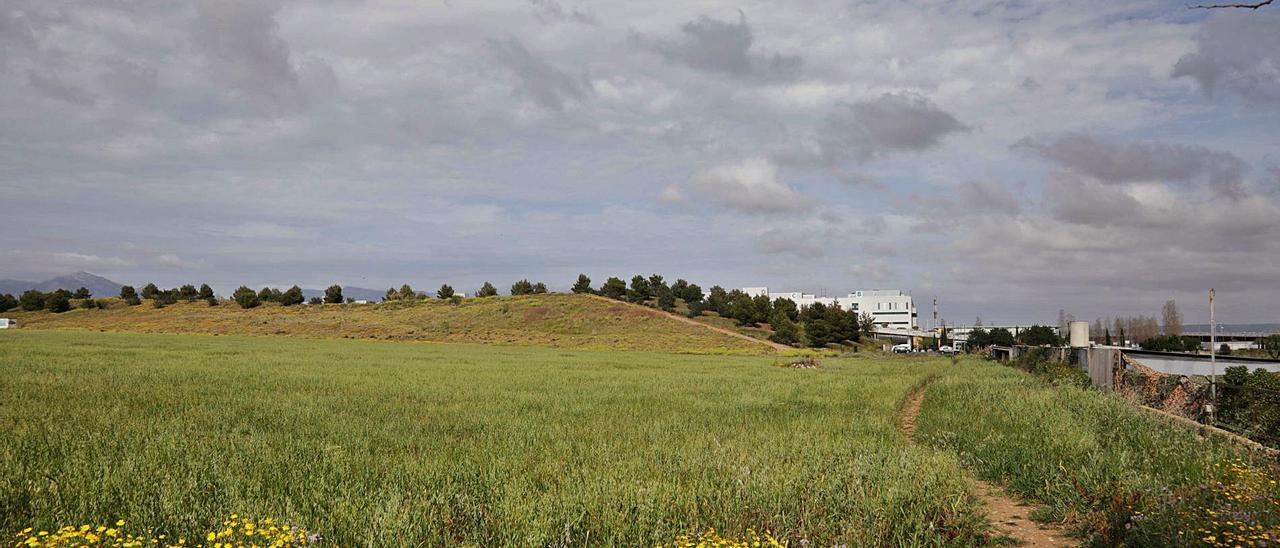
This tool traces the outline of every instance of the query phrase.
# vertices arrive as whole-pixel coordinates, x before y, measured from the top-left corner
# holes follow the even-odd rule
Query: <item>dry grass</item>
[[[60,314],[44,312],[12,312],[22,329],[69,329],[147,333],[174,333],[224,335],[282,335],[312,338],[340,338],[526,345],[586,349],[644,350],[689,353],[732,354],[768,354],[773,349],[678,321],[657,311],[570,294],[549,294],[532,296],[467,299],[456,305],[438,300],[358,305],[313,305],[286,307],[271,304],[244,310],[230,301],[214,307],[203,302],[181,303],[157,310],[148,303],[132,307],[114,305],[102,310],[74,310]]]

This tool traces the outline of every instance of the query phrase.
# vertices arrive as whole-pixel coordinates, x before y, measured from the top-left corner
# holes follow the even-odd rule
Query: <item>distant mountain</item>
[[[95,297],[119,296],[121,284],[87,272],[78,272],[73,274],[60,276],[47,280],[38,282],[7,279],[0,280],[0,294],[7,293],[16,296],[27,290],[34,289],[47,292],[62,289],[73,291],[81,287],[87,287]]]
[[[386,290],[379,290],[350,286],[343,286],[342,291],[344,297],[359,300],[365,300],[379,303],[386,294]],[[309,299],[313,297],[324,297],[325,289],[303,289],[304,298]]]

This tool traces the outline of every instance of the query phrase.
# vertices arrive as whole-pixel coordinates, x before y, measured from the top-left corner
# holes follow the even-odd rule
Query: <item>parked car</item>
[[[908,353],[912,351],[910,344],[902,343],[904,344],[900,344],[894,345],[891,349],[893,353]]]
[[[947,355],[956,353],[958,351],[951,346],[947,345],[939,347],[939,353]]]

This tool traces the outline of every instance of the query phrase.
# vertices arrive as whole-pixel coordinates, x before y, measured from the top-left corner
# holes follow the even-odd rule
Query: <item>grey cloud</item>
[[[1021,201],[1008,186],[991,180],[973,180],[962,184],[958,191],[960,202],[967,209],[973,211],[991,211],[1013,213],[1020,212],[1022,208]]]
[[[830,114],[819,138],[823,156],[835,159],[848,157],[860,161],[866,161],[893,151],[921,152],[937,147],[946,135],[969,130],[967,126],[923,96],[906,92],[885,94],[875,98],[839,106]]]
[[[96,97],[90,92],[52,76],[45,76],[33,70],[27,70],[27,82],[46,97],[82,106],[92,106],[96,101]]]
[[[1173,69],[1173,77],[1189,77],[1196,81],[1206,95],[1212,96],[1219,91],[1235,94],[1251,102],[1280,105],[1280,17],[1273,13],[1258,12],[1254,13],[1219,13],[1204,23],[1196,39],[1196,50],[1180,58]]]
[[[197,3],[197,14],[192,27],[193,41],[205,58],[211,77],[210,84],[227,92],[233,100],[241,100],[248,106],[260,106],[267,102],[275,110],[291,110],[301,106],[307,99],[300,86],[300,75],[292,60],[289,47],[277,34],[276,14],[280,6],[278,1],[240,0],[204,0]]]
[[[802,258],[820,258],[825,255],[823,245],[825,241],[820,234],[807,234],[794,231],[787,231],[779,229],[772,229],[762,234],[755,244],[755,249],[758,253],[770,255],[790,255]]]
[[[1065,133],[1046,140],[1026,138],[1013,145],[1013,149],[1026,151],[1066,168],[1109,183],[1156,181],[1188,183],[1205,176],[1213,186],[1232,196],[1239,196],[1243,191],[1243,177],[1250,166],[1233,154],[1201,147],[1150,142],[1142,143],[1114,143],[1084,133]]]
[[[704,169],[696,173],[681,185],[673,185],[666,188],[658,198],[667,202],[687,202],[694,198],[703,198],[717,205],[744,212],[770,214],[803,212],[811,209],[814,205],[812,198],[798,192],[779,179],[776,167],[771,161],[763,158],[749,158],[740,162],[724,164]]]
[[[1129,225],[1142,213],[1142,205],[1130,195],[1117,188],[1086,180],[1070,173],[1055,173],[1050,175],[1045,184],[1044,195],[1045,207],[1057,218],[1070,223],[1100,226]]]
[[[756,37],[742,12],[736,22],[719,21],[705,15],[682,26],[680,39],[673,41],[657,40],[652,47],[669,61],[681,63],[698,70],[741,77],[752,75],[773,76],[789,76],[795,74],[804,61],[798,56],[775,54],[770,55],[751,51]]]
[[[528,0],[534,11],[535,15],[540,21],[549,22],[568,21],[591,25],[598,25],[599,21],[593,12],[576,8],[566,10],[557,0]]]
[[[542,107],[561,112],[567,103],[585,99],[590,95],[591,89],[587,83],[572,78],[546,61],[531,52],[516,38],[511,37],[505,40],[490,39],[487,44],[498,62],[520,81],[520,88],[529,98]]]

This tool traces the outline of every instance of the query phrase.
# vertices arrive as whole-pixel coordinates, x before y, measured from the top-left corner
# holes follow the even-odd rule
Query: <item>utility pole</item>
[[[1211,288],[1209,294],[1210,320],[1210,329],[1211,337],[1210,346],[1211,368],[1211,402],[1208,407],[1209,420],[1211,425],[1216,425],[1216,412],[1217,396],[1216,385],[1217,381],[1216,376],[1216,329],[1217,331],[1215,312],[1215,290]]]

